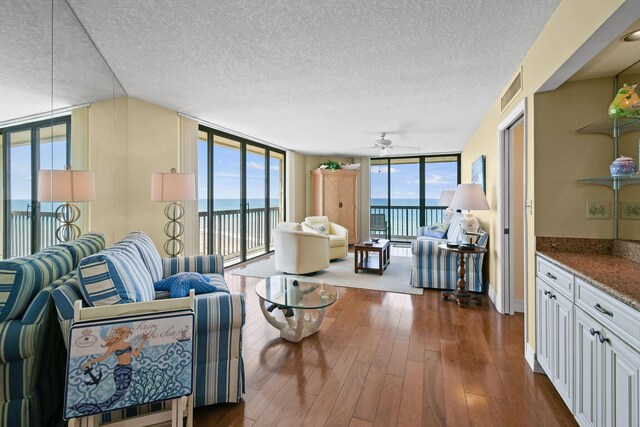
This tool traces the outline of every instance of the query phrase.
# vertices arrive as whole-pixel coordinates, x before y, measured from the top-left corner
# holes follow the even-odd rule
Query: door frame
[[[497,286],[500,291],[500,296],[495,300],[497,310],[503,314],[513,314],[514,305],[513,296],[513,257],[513,235],[506,232],[507,226],[513,224],[513,209],[505,209],[511,202],[506,183],[513,182],[513,154],[509,147],[509,129],[522,118],[524,126],[523,145],[524,162],[523,167],[523,198],[525,205],[529,202],[527,188],[528,180],[527,97],[518,103],[499,125],[497,130],[498,146],[498,229],[497,254],[500,266],[497,276]],[[524,262],[524,301],[525,343],[528,342],[527,313],[528,287],[528,227],[525,206],[521,206],[524,211],[523,232],[524,250],[523,254]]]

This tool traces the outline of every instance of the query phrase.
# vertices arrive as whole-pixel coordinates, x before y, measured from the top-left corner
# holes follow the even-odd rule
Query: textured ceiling
[[[49,111],[55,109],[109,98],[116,94],[122,94],[122,90],[114,80],[111,71],[64,0],[31,0],[27,1],[0,1],[0,41],[0,63],[0,122]]]
[[[389,137],[398,144],[419,146],[423,152],[460,151],[553,12],[560,0],[413,1],[381,0],[284,1],[220,0],[215,1],[67,0],[129,95],[171,108],[273,143],[308,153],[347,153],[357,147],[369,145],[379,132],[402,130],[402,134]]]

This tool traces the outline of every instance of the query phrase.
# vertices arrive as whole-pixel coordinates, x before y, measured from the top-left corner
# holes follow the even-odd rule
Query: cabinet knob
[[[549,298],[554,299],[556,299],[556,295],[552,293],[550,293]]]
[[[589,331],[592,336],[599,335],[600,335],[600,331],[598,331],[593,328],[591,328],[590,331]]]
[[[551,292],[547,290],[546,290],[543,292],[545,296],[550,294]]]
[[[546,276],[554,280],[557,280],[557,277],[549,272],[548,273],[547,271]]]
[[[600,334],[599,333],[599,337],[598,338],[600,343],[606,343],[611,341],[609,339],[605,337]]]
[[[341,202],[339,202],[339,208],[342,208],[343,207],[343,203]]]

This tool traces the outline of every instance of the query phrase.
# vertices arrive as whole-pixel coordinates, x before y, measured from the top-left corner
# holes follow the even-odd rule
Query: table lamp
[[[63,170],[40,170],[38,178],[38,200],[46,202],[63,202],[55,211],[57,221],[61,224],[56,228],[55,235],[57,240],[63,242],[75,239],[80,236],[81,230],[75,223],[80,217],[80,210],[77,205],[70,202],[86,202],[95,200],[95,173],[90,171],[74,171],[69,165]]]
[[[468,233],[476,233],[479,228],[479,221],[472,215],[471,210],[491,210],[480,184],[459,184],[450,205],[450,209],[458,209],[467,211],[461,221],[461,225],[464,231],[462,241],[465,245],[471,245],[471,237]]]
[[[440,206],[446,206],[444,213],[444,220],[447,224],[453,215],[453,209],[450,208],[450,205],[456,190],[442,190],[438,204]]]
[[[171,257],[176,257],[183,251],[184,245],[180,238],[184,232],[184,227],[181,221],[184,215],[184,208],[180,202],[196,200],[195,183],[195,175],[192,173],[177,173],[175,168],[172,168],[170,173],[152,173],[151,184],[151,201],[164,202],[172,202],[164,208],[164,213],[168,220],[164,230],[165,234],[168,238],[164,245],[165,252]]]

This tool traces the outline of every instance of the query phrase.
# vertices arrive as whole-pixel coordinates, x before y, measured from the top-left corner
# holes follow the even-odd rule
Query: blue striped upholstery
[[[98,232],[89,232],[74,240],[59,245],[65,247],[72,253],[74,267],[77,267],[79,263],[84,257],[97,253],[105,248],[105,239],[103,234]]]
[[[204,274],[211,273],[224,274],[224,260],[223,255],[215,254],[213,255],[189,256],[184,257],[164,258],[162,259],[163,271],[163,278],[166,278],[174,274],[181,272],[198,272]]]
[[[199,272],[206,275],[212,284],[218,287],[218,292],[196,295],[195,317],[196,327],[194,344],[195,348],[194,405],[198,406],[239,401],[244,391],[244,369],[242,355],[242,330],[245,320],[245,310],[244,297],[239,294],[231,294],[222,274],[223,268],[223,257],[216,255],[179,258],[162,258],[164,276],[185,271]],[[83,297],[77,287],[77,280],[71,278],[54,291],[54,299],[61,329],[66,343],[73,317],[73,302]],[[115,411],[102,415],[103,422],[119,420],[162,408],[164,404],[155,404],[142,407]],[[169,292],[157,292],[155,298],[167,297]]]
[[[0,426],[25,426],[29,427],[54,424],[52,417],[57,413],[62,402],[63,379],[65,371],[65,352],[60,330],[56,323],[52,293],[75,275],[73,271],[80,253],[71,248],[84,246],[84,243],[69,242],[47,248],[35,255],[9,260],[0,261],[0,278],[3,295],[0,328]],[[98,247],[90,243],[88,247]],[[89,249],[83,253],[88,253],[93,249]]]
[[[78,267],[78,274],[82,292],[85,300],[92,306],[100,306],[134,302],[152,301],[155,296],[152,279],[134,242],[129,240],[120,242],[112,247],[104,250],[94,255],[83,258]]]
[[[0,321],[15,319],[21,316],[27,306],[41,289],[50,283],[72,270],[73,264],[71,253],[67,250],[58,247],[58,250],[44,251],[35,255],[26,257],[0,261]]]
[[[163,270],[161,257],[153,242],[149,236],[142,231],[135,231],[127,234],[123,240],[126,241],[133,241],[144,262],[146,267],[149,272],[154,283],[163,279]]]
[[[442,250],[437,247],[448,240],[420,237],[412,243],[412,270],[411,285],[415,287],[453,290],[457,288],[458,272],[458,253]],[[466,255],[466,272],[465,279],[467,283],[467,290],[475,292],[482,292],[484,283],[482,268],[484,254]],[[478,246],[486,247],[488,240],[488,233],[478,230],[484,233],[477,242]]]

